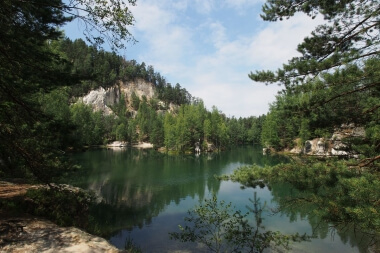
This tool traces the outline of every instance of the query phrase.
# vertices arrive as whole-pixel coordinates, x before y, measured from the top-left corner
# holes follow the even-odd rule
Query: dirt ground
[[[27,184],[17,184],[1,181],[0,182],[0,199],[8,198],[12,198],[18,196],[25,195],[28,189],[38,188],[39,186]]]

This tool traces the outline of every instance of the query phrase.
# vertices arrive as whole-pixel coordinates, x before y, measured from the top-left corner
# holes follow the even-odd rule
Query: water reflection
[[[245,209],[255,191],[261,200],[268,203],[268,207],[275,208],[289,195],[296,194],[295,190],[287,185],[271,185],[271,188],[255,189],[249,188],[242,190],[239,184],[235,183],[216,180],[213,175],[231,174],[233,170],[243,165],[257,164],[262,166],[267,165],[274,165],[280,162],[287,162],[286,158],[278,156],[263,156],[261,150],[250,147],[243,147],[216,154],[208,154],[180,156],[172,156],[159,153],[153,150],[132,149],[114,150],[94,150],[74,155],[73,159],[83,167],[80,171],[65,180],[70,183],[83,188],[93,190],[103,201],[92,213],[102,234],[109,237],[112,243],[118,247],[123,248],[126,240],[131,237],[145,252],[165,252],[187,248],[191,252],[190,245],[185,245],[169,240],[168,232],[176,231],[186,215],[188,209],[192,208],[213,193],[218,195],[218,199],[230,202],[237,208]],[[358,252],[356,245],[360,248],[360,253],[364,249],[352,235],[351,231],[336,230],[335,242],[331,240],[329,226],[311,214],[315,207],[311,206],[303,207],[295,205],[289,205],[280,209],[281,213],[273,216],[268,212],[263,219],[263,225],[269,230],[278,230],[284,233],[302,233],[315,234],[318,238],[309,243],[302,244],[295,246],[293,252]]]
[[[335,224],[335,225],[324,222],[318,215],[319,206],[307,203],[307,201],[298,201],[296,200],[310,199],[309,193],[299,191],[295,189],[290,185],[285,183],[281,184],[272,184],[271,191],[273,197],[272,201],[278,203],[278,213],[287,218],[292,223],[302,220],[307,221],[311,228],[311,235],[321,241],[335,241],[333,240],[341,241],[345,248],[341,247],[339,251],[344,252],[343,249],[352,251],[357,250],[363,253],[368,251],[368,247],[371,243],[371,238],[360,232],[355,230],[352,224]]]
[[[181,156],[172,156],[155,152],[154,150],[128,149],[110,150],[93,150],[75,156],[75,160],[88,172],[81,179],[75,178],[72,183],[93,191],[102,198],[102,205],[96,215],[103,216],[102,223],[107,224],[108,228],[102,228],[107,231],[112,231],[122,228],[131,228],[135,226],[141,227],[151,222],[152,218],[156,216],[172,203],[178,204],[188,197],[192,199],[203,199],[208,192],[219,193],[221,183],[212,176],[230,172],[239,166],[257,161],[261,158],[262,165],[267,162],[265,157],[260,156],[258,151],[247,153],[245,148],[223,153]]]

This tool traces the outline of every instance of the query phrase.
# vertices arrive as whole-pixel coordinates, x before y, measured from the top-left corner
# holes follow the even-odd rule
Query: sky
[[[165,77],[167,82],[173,85],[178,83],[193,96],[202,99],[208,110],[215,106],[228,117],[242,117],[259,116],[268,112],[270,103],[274,102],[277,92],[284,87],[276,85],[267,85],[254,82],[247,76],[251,71],[262,70],[275,70],[298,54],[296,50],[297,46],[317,25],[322,23],[322,18],[313,19],[302,14],[298,14],[290,19],[279,22],[270,22],[264,21],[260,18],[261,8],[265,1],[259,0],[137,0],[137,5],[130,8],[135,19],[135,24],[128,28],[138,42],[134,44],[127,42],[125,50],[117,52],[129,60],[134,59],[138,62],[153,66],[155,70]],[[78,38],[80,26],[71,23],[65,29],[66,35],[72,39]]]

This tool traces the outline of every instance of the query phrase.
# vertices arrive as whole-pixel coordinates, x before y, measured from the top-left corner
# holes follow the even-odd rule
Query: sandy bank
[[[133,145],[133,147],[138,148],[143,148],[141,149],[148,148],[153,148],[153,144],[149,143],[142,142],[144,143],[138,143],[140,144]]]

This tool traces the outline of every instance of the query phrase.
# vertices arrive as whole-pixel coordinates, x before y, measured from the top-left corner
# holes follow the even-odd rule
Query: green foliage
[[[269,21],[276,21],[292,17],[298,12],[303,12],[313,18],[320,14],[324,16],[326,23],[317,27],[297,48],[301,56],[292,58],[277,71],[257,71],[248,75],[252,80],[268,83],[276,83],[284,85],[285,89],[279,93],[275,102],[271,106],[262,135],[262,144],[279,148],[291,147],[294,139],[300,138],[302,142],[310,138],[330,136],[334,128],[343,124],[352,123],[367,127],[367,136],[376,142],[376,144],[367,139],[367,143],[363,143],[357,146],[366,156],[379,154],[379,145],[376,135],[371,134],[378,124],[379,102],[379,82],[380,78],[379,65],[380,40],[379,25],[379,17],[380,6],[378,1],[371,0],[367,1],[352,0],[342,1],[288,1],[268,0],[264,6],[262,18]]]
[[[135,244],[131,238],[126,238],[125,246],[125,250],[129,253],[142,253],[142,251],[140,247],[136,245]]]
[[[134,24],[134,18],[129,9],[127,2],[131,5],[134,6],[137,0],[130,0],[126,1],[120,0],[114,0],[107,2],[100,0],[71,0],[63,3],[65,4],[58,5],[62,10],[72,18],[78,19],[85,24],[85,28],[83,32],[87,40],[92,44],[99,46],[106,42],[110,45],[112,49],[124,48],[125,41],[135,41],[133,37],[127,28]]]
[[[248,119],[248,124],[244,125],[248,128],[247,135],[247,137],[246,142],[256,144],[260,144],[261,142],[261,134],[263,130],[263,122],[265,121],[266,117],[267,116],[263,115],[256,118],[257,117],[252,117]]]
[[[311,134],[309,130],[309,123],[308,119],[305,119],[305,118],[301,120],[301,124],[299,132],[299,136],[301,139],[302,143],[303,143],[308,140],[311,136]]]
[[[370,238],[375,241],[379,238],[380,230],[380,207],[378,204],[380,197],[380,178],[378,172],[374,173],[370,171],[359,171],[347,165],[351,162],[343,161],[338,161],[320,162],[310,161],[305,163],[300,162],[296,163],[282,164],[272,167],[269,166],[262,168],[256,165],[249,167],[243,167],[235,171],[229,178],[235,181],[239,181],[244,185],[250,187],[262,186],[286,182],[292,185],[300,193],[283,198],[280,203],[280,210],[294,204],[313,205],[315,214],[338,227],[351,226],[356,230],[366,234]]]
[[[80,146],[100,144],[101,142],[102,132],[101,119],[102,115],[98,112],[99,113],[93,113],[91,107],[82,103],[77,103],[70,107],[72,117],[71,119],[75,127],[75,129],[72,135],[76,138],[75,143]]]
[[[59,68],[61,61],[46,45],[46,41],[59,39],[60,33],[55,28],[70,20],[52,6],[60,4],[60,1],[41,1],[38,5],[34,2],[12,1],[3,1],[0,10],[1,27],[0,32],[1,41],[0,46],[0,88],[0,122],[1,126],[0,133],[0,173],[13,177],[36,177],[43,181],[49,181],[51,176],[57,173],[60,168],[64,166],[62,151],[63,147],[62,138],[63,127],[60,120],[52,121],[51,116],[43,113],[41,107],[40,94],[48,92],[72,78],[65,76],[66,72]],[[64,117],[63,110],[60,116]]]
[[[61,49],[71,44],[61,40],[62,32],[57,29],[75,18],[81,19],[85,24],[87,38],[95,42],[102,42],[102,37],[110,34],[109,41],[118,48],[120,40],[128,39],[130,35],[125,25],[132,24],[132,16],[122,1],[116,0],[110,4],[96,0],[83,0],[62,2],[61,0],[14,1],[4,0],[0,9],[1,28],[0,33],[1,40],[0,45],[0,102],[0,174],[12,177],[31,177],[47,183],[57,174],[67,167],[63,150],[71,143],[70,133],[73,125],[67,123],[70,116],[68,108],[68,99],[73,93],[68,89],[55,89],[60,87],[79,83],[79,78],[88,75],[85,68],[92,64],[92,59],[84,53],[78,55],[87,57],[79,58],[76,62],[68,60],[71,49],[65,52]],[[94,118],[97,127],[92,132],[95,140],[85,142],[97,142],[103,131],[101,127],[100,117]],[[103,68],[109,70],[107,74],[111,79],[115,77],[115,73],[105,61]],[[75,51],[77,54],[83,46],[79,41]],[[99,76],[99,80],[108,81],[105,76]],[[94,35],[90,33],[94,29],[99,32]],[[83,72],[76,71],[82,65]],[[129,2],[134,5],[134,0]]]
[[[189,105],[182,105],[179,109],[177,115],[166,115],[164,121],[163,127],[164,127],[165,140],[164,142],[167,149],[175,150],[181,152],[191,150],[195,147],[195,143],[203,144],[204,148],[209,143],[214,144],[217,148],[219,150],[233,144],[242,144],[248,142],[248,136],[246,133],[248,129],[253,128],[256,118],[242,119],[227,119],[215,106],[211,112],[208,112],[204,106],[203,102]],[[239,133],[236,136],[236,129],[239,129]]]
[[[298,12],[303,12],[312,17],[321,14],[326,19],[326,24],[318,26],[310,37],[305,38],[303,43],[298,46],[298,51],[303,55],[292,59],[275,73],[268,71],[260,71],[255,73],[251,73],[250,76],[253,80],[268,82],[280,82],[290,87],[298,83],[302,83],[307,76],[316,76],[325,71],[328,71],[342,65],[364,61],[378,54],[379,46],[379,33],[377,28],[379,24],[378,18],[380,9],[378,1],[373,0],[365,1],[351,0],[335,2],[327,1],[288,1],[268,0],[264,7],[262,16],[264,20],[275,21],[291,17]]]
[[[136,94],[135,92],[132,92],[131,97],[132,103],[132,107],[136,110],[138,110],[140,106],[140,99]]]
[[[342,124],[353,123],[367,128],[367,145],[372,147],[375,154],[379,151],[377,146],[379,143],[375,133],[379,122],[378,118],[379,98],[379,88],[377,84],[380,76],[374,69],[380,66],[380,60],[376,58],[366,61],[365,66],[362,70],[355,66],[347,65],[334,72],[323,74],[323,78],[318,78],[305,82],[301,85],[291,89],[290,88],[283,91],[276,97],[276,101],[270,105],[270,111],[267,115],[261,136],[263,146],[270,146],[281,149],[290,146],[295,138],[300,138],[302,142],[311,138],[324,137],[329,138],[333,132],[334,128],[341,126]],[[372,84],[368,86],[363,86],[363,79],[365,77],[365,82],[371,82]],[[369,152],[365,152],[367,156]]]
[[[64,189],[53,187],[54,188],[38,189],[29,190],[26,196],[29,200],[26,212],[38,216],[45,217],[59,225],[64,226],[73,226],[84,227],[88,226],[88,216],[90,212],[90,206],[94,200],[94,196],[84,191],[73,191],[69,189]]]
[[[177,240],[184,242],[193,242],[200,243],[212,252],[262,252],[266,249],[273,246],[283,247],[289,250],[289,243],[291,240],[295,241],[306,240],[308,236],[293,235],[287,236],[277,232],[269,231],[265,231],[261,223],[262,220],[261,215],[264,208],[256,197],[251,201],[254,207],[249,209],[254,215],[256,226],[254,227],[249,223],[248,218],[249,213],[243,214],[239,211],[234,210],[231,203],[226,203],[223,201],[218,201],[215,194],[212,199],[205,200],[203,204],[188,212],[189,216],[185,218],[186,226],[179,226],[180,232],[176,232],[170,233],[171,238]]]
[[[279,134],[280,132],[278,128],[279,123],[278,122],[278,118],[275,112],[271,113],[266,116],[266,119],[263,124],[261,135],[261,144],[265,147],[279,147],[280,145],[280,141]]]

